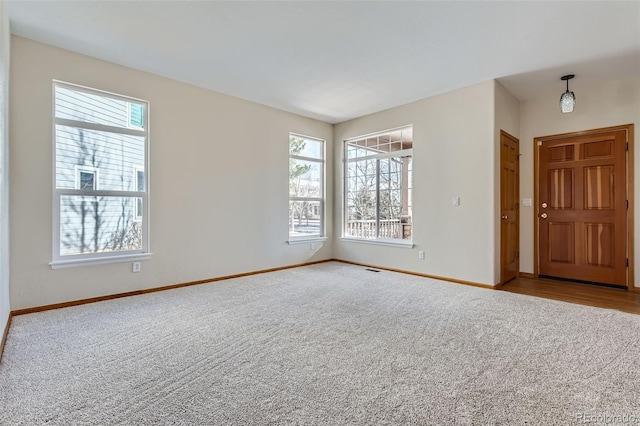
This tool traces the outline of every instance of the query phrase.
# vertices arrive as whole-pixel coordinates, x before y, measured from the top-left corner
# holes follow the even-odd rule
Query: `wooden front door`
[[[623,286],[627,286],[627,167],[626,163],[627,133],[626,129],[602,130],[546,139],[538,139],[536,145],[538,152],[538,203],[539,275]]]
[[[500,139],[501,147],[500,151],[501,183],[500,198],[501,214],[501,234],[501,272],[500,283],[503,284],[517,277],[519,269],[519,140],[505,132],[501,130]]]

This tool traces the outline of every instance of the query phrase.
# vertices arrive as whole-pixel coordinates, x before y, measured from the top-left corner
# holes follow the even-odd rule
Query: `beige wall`
[[[634,154],[635,172],[634,186],[636,195],[634,244],[636,252],[634,268],[637,276],[640,270],[640,258],[637,254],[640,247],[640,209],[638,193],[640,189],[640,148],[637,143],[640,119],[640,81],[637,77],[617,80],[592,83],[584,83],[578,76],[571,82],[571,89],[576,95],[576,107],[574,112],[569,114],[561,114],[558,104],[561,90],[556,87],[542,93],[535,99],[521,102],[520,109],[520,141],[522,157],[520,166],[521,176],[521,198],[534,198],[533,167],[533,138],[537,137],[633,123],[635,128],[635,150]],[[534,269],[534,207],[522,207],[521,212],[521,261],[520,266],[522,272],[532,273]]]
[[[342,141],[349,138],[413,123],[414,137],[414,200],[413,249],[357,243],[340,240],[343,203],[342,166],[335,166],[335,221],[334,256],[340,259],[490,285],[496,284],[495,265],[495,212],[496,208],[495,183],[496,158],[495,154],[494,105],[495,82],[490,81],[432,97],[336,125],[334,133],[335,147],[335,165],[342,165],[343,153]],[[458,195],[461,199],[461,206],[452,207],[452,197]],[[425,250],[426,260],[418,260],[418,250]]]
[[[52,47],[14,36],[12,42],[10,123],[11,195],[11,308],[18,309],[161,286],[323,259],[332,257],[330,244],[316,243],[316,251],[311,251],[308,245],[288,245],[288,133],[292,132],[327,139],[327,153],[333,152],[331,125]],[[148,100],[150,104],[150,210],[152,260],[142,262],[142,273],[131,273],[131,262],[53,270],[47,265],[51,259],[52,235],[52,78]],[[332,202],[330,197],[327,203],[327,230],[332,228]],[[333,186],[333,168],[328,161],[327,186]]]

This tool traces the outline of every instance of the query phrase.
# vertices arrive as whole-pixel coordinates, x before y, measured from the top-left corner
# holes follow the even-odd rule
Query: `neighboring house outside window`
[[[299,135],[291,133],[289,141],[289,242],[300,241],[306,241],[310,239],[323,239],[325,235],[324,201],[325,141],[318,139]]]
[[[53,213],[54,219],[52,268],[88,262],[99,263],[149,257],[148,250],[148,197],[146,180],[148,140],[148,102],[70,84],[54,81],[54,158],[55,170],[53,190]]]
[[[343,233],[343,237],[367,240],[395,240],[399,242],[410,242],[412,238],[412,159],[413,137],[412,126],[401,128],[345,140],[345,219]]]

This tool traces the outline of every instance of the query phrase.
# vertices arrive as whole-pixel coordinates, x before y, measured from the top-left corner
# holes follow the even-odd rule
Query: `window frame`
[[[413,242],[413,223],[414,213],[411,214],[411,239],[395,238],[384,238],[377,236],[373,238],[354,236],[348,234],[349,209],[349,164],[359,162],[374,160],[376,161],[375,183],[376,199],[376,232],[379,236],[380,208],[380,179],[381,175],[380,160],[390,159],[398,157],[411,157],[411,163],[410,174],[407,181],[407,189],[413,192],[413,136],[411,148],[385,152],[381,151],[377,153],[360,157],[349,158],[349,144],[354,142],[382,136],[397,131],[402,131],[409,128],[413,133],[413,124],[407,125],[367,134],[361,135],[343,140],[343,194],[342,223],[342,233],[341,240],[350,242],[389,246],[394,246],[404,248],[412,248],[416,245]],[[413,198],[407,194],[409,201]],[[409,206],[413,211],[413,204]]]
[[[292,230],[288,224],[289,233],[287,241],[288,244],[300,244],[319,241],[327,241],[326,230],[326,140],[316,137],[308,136],[290,131],[289,136],[288,151],[289,153],[288,160],[298,160],[311,162],[319,164],[320,176],[320,197],[302,197],[289,195],[288,200],[289,206],[292,201],[300,201],[319,202],[319,208],[320,218],[319,225],[319,233],[306,235],[291,235]],[[321,143],[321,148],[320,152],[321,158],[310,157],[299,155],[291,155],[291,142],[292,138],[300,138]]]
[[[132,261],[149,259],[154,255],[150,252],[149,223],[149,152],[150,140],[149,121],[150,109],[149,102],[144,100],[54,79],[52,83],[52,183],[52,260],[49,264],[52,269],[57,269],[78,266]],[[84,190],[75,188],[57,188],[57,147],[56,128],[57,124],[75,128],[143,137],[145,141],[144,152],[144,179],[145,191],[99,190],[98,176],[100,171],[96,170],[96,190]],[[66,255],[61,255],[61,200],[63,196],[92,196],[133,198],[135,207],[137,198],[143,198],[142,227],[142,245],[141,249],[112,251]],[[56,87],[61,87],[71,90],[119,100],[125,102],[144,105],[143,128],[129,128],[130,114],[130,106],[127,107],[127,127],[121,127],[56,117]],[[92,166],[83,166],[77,165],[75,173],[82,169],[92,170]],[[134,182],[134,189],[138,183]]]

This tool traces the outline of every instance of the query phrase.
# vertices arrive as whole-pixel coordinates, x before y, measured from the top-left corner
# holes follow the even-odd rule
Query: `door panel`
[[[555,169],[553,170],[549,170],[548,189],[548,193],[549,195],[547,203],[551,209],[573,209],[573,190],[574,186],[573,169]]]
[[[615,251],[609,248],[614,247],[614,240],[615,230],[613,224],[602,224],[586,223],[586,246],[587,254],[586,261],[589,266],[614,267]]]
[[[584,198],[585,202],[585,209],[592,210],[615,209],[614,170],[614,166],[597,166],[585,167],[584,171],[585,175],[584,178],[585,184],[584,188],[585,192]]]
[[[626,212],[626,133],[623,129],[608,132],[547,140],[538,144],[539,172],[538,216],[539,274],[548,276],[626,286],[627,282],[626,265],[627,241]]]
[[[519,269],[519,149],[519,141],[505,132],[501,131],[501,196],[500,200],[501,206],[501,271],[500,282],[504,283],[517,277]]]
[[[549,252],[549,261],[556,263],[575,264],[575,251],[574,244],[575,238],[574,223],[562,223],[550,222],[548,226]]]

